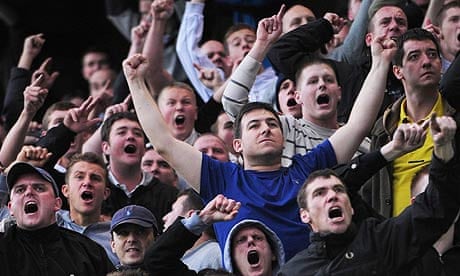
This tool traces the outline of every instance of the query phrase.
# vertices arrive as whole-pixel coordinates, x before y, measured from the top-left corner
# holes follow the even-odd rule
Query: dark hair
[[[256,31],[254,27],[250,25],[243,23],[238,23],[229,27],[225,33],[223,41],[224,47],[228,55],[228,48],[227,39],[234,33],[238,31],[246,29],[252,31],[255,35],[256,33]]]
[[[104,141],[109,142],[109,138],[111,129],[114,123],[119,120],[126,119],[130,121],[136,122],[140,125],[138,118],[135,113],[129,112],[118,112],[120,113],[116,113],[111,116],[106,120],[104,122],[101,128],[101,137],[102,141]]]
[[[373,1],[369,7],[368,12],[368,19],[369,17],[368,24],[368,30],[369,32],[373,31],[374,25],[374,17],[375,15],[381,8],[390,6],[399,8],[406,14],[403,9],[404,7],[401,0],[388,0],[384,1]]]
[[[241,138],[242,131],[241,128],[241,121],[244,115],[254,110],[258,110],[261,109],[266,110],[272,113],[276,118],[281,128],[282,128],[282,125],[279,117],[277,113],[273,108],[272,106],[266,103],[260,102],[251,102],[246,104],[241,108],[241,109],[236,118],[234,126],[234,137],[238,139]]]
[[[69,183],[69,176],[73,166],[77,163],[80,162],[85,162],[97,165],[101,167],[104,171],[105,175],[104,175],[106,186],[108,186],[107,171],[106,165],[100,156],[92,152],[85,152],[87,153],[73,155],[68,166],[67,171],[65,175],[65,180],[68,185]]]
[[[186,200],[183,203],[183,210],[201,210],[204,206],[202,199],[200,197],[196,191],[190,188],[180,191],[176,198],[178,198],[182,196],[186,196]]]
[[[297,201],[299,208],[307,209],[307,194],[306,189],[308,185],[314,181],[319,178],[324,178],[329,179],[327,178],[335,177],[341,180],[340,176],[333,170],[331,169],[321,169],[323,170],[318,170],[311,173],[307,178],[301,187],[297,195]]]
[[[449,3],[442,6],[436,17],[436,22],[435,22],[437,26],[441,26],[441,24],[444,19],[446,15],[447,10],[451,9],[452,8],[460,8],[460,3],[457,1],[453,1]]]
[[[206,268],[207,269],[203,269],[198,272],[197,276],[233,276],[236,275],[232,273],[222,269],[218,269]]]
[[[436,38],[432,34],[432,33],[428,31],[421,28],[412,28],[414,29],[409,29],[406,33],[402,34],[397,40],[397,49],[395,54],[393,58],[393,64],[398,66],[402,66],[402,62],[404,55],[404,46],[405,42],[410,40],[423,41],[429,40],[433,42],[436,47],[437,53],[440,59],[440,47],[438,42]]]
[[[49,124],[50,123],[49,118],[51,114],[55,111],[66,111],[76,107],[76,105],[69,101],[60,101],[53,104],[49,107],[48,108],[43,116],[42,123],[42,128],[46,130],[48,130]]]
[[[299,83],[299,79],[301,76],[304,69],[310,66],[315,65],[321,65],[323,64],[329,66],[333,71],[335,75],[336,80],[338,83],[338,78],[339,76],[338,71],[336,66],[331,60],[314,56],[307,56],[296,63],[295,85],[300,85]]]

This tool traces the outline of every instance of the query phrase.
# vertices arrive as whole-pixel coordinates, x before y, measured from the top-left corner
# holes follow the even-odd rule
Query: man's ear
[[[301,99],[300,91],[296,90],[295,91],[295,99],[298,104],[303,104],[303,103]]]
[[[62,194],[67,198],[69,197],[69,189],[68,184],[64,184],[63,186],[62,184],[61,190]]]
[[[392,70],[393,68],[393,73],[398,80],[402,80],[403,79],[403,75],[401,71],[401,67],[397,65],[393,65]]]
[[[55,198],[55,205],[54,210],[57,211],[61,209],[62,205],[62,200],[59,196]]]
[[[365,38],[365,42],[368,47],[370,47],[372,42],[373,37],[372,33],[366,33]]]
[[[110,196],[111,192],[110,188],[106,187],[104,191],[104,200],[105,200]]]
[[[242,152],[242,148],[241,139],[239,139],[235,138],[233,141],[233,147],[235,151],[235,152],[240,153]]]
[[[300,214],[301,221],[306,224],[310,224],[311,220],[308,210],[304,209],[305,208],[300,208],[299,212]]]
[[[102,149],[102,151],[104,154],[105,155],[109,155],[110,147],[109,143],[106,141],[102,141],[101,145]]]

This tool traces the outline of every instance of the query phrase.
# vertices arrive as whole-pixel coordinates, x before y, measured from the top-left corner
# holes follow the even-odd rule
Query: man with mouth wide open
[[[2,275],[104,275],[113,270],[113,266],[102,247],[90,239],[76,232],[62,228],[57,226],[55,214],[60,208],[62,203],[58,193],[58,188],[53,178],[44,170],[23,162],[17,162],[8,171],[7,178],[10,200],[8,207],[12,216],[16,218],[17,225],[11,226],[6,233],[0,236],[0,263]]]

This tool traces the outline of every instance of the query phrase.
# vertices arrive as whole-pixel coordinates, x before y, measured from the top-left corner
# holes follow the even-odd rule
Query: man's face
[[[265,235],[262,231],[255,227],[248,226],[248,227],[241,230],[236,234],[232,241],[233,255],[232,257],[237,268],[241,273],[241,275],[271,275],[272,271],[272,263],[276,258],[271,249],[268,241]]]
[[[221,42],[214,40],[210,40],[206,42],[201,46],[201,52],[208,57],[211,62],[218,68],[222,69],[226,75],[230,73],[231,73],[232,64],[231,63],[226,53],[223,45]]]
[[[68,150],[64,155],[65,157],[69,158],[75,154],[81,152],[81,149],[84,142],[84,133],[78,133],[75,137]],[[49,120],[48,125],[46,130],[48,130],[52,128],[57,126],[64,121],[64,119],[65,115],[70,111],[68,110],[54,110],[49,116]]]
[[[306,209],[301,208],[300,212],[301,220],[305,223],[309,224],[314,232],[325,233],[336,233],[334,234],[344,233],[350,225],[353,213],[352,207],[344,185],[338,178],[334,176],[327,177],[329,178],[321,177],[317,178],[306,187],[307,205]]]
[[[48,118],[48,125],[46,130],[48,130],[52,128],[57,126],[64,121],[64,120],[65,115],[70,111],[66,110],[56,110],[51,113],[50,114]]]
[[[429,40],[417,41],[419,40],[408,40],[403,44],[404,54],[402,58],[402,66],[393,66],[393,71],[396,77],[401,80],[406,88],[406,92],[410,93],[410,91],[429,87],[436,89],[438,86],[441,76],[441,60],[439,56],[435,45],[433,41]]]
[[[105,69],[109,68],[109,64],[107,55],[105,53],[99,52],[90,52],[86,54],[85,54],[82,60],[82,74],[85,80],[89,80],[92,74],[98,70],[105,68],[103,69]]]
[[[193,130],[195,121],[197,118],[197,109],[195,97],[192,92],[186,89],[177,87],[171,87],[161,93],[158,100],[158,105],[161,112],[174,137],[182,141],[189,137]]]
[[[316,18],[313,12],[309,9],[301,5],[294,5],[294,6],[287,10],[282,20],[283,28],[283,34],[295,29],[300,26],[311,22],[315,20],[316,20]]]
[[[163,157],[158,154],[154,149],[147,150],[142,158],[141,166],[143,171],[152,173],[160,182],[173,186],[177,186],[177,178],[178,178],[173,169],[164,159]]]
[[[111,104],[113,97],[113,83],[115,79],[115,73],[110,69],[101,69],[94,72],[89,79],[90,95],[95,98],[100,97],[103,104],[107,106]]]
[[[460,7],[454,7],[445,11],[444,19],[440,23],[440,28],[441,36],[440,43],[443,54],[444,57],[451,61],[454,59],[457,53],[460,49]]]
[[[224,143],[218,138],[212,135],[203,135],[205,136],[200,136],[195,142],[193,146],[195,148],[201,152],[204,153],[212,158],[220,161],[225,162],[229,161],[229,157],[228,152]]]
[[[244,160],[255,160],[262,163],[259,165],[266,165],[277,160],[281,157],[284,141],[283,135],[280,124],[274,114],[269,111],[262,109],[254,109],[244,115],[241,121],[241,139],[235,139],[233,144],[236,152],[242,153]]]
[[[337,106],[341,96],[341,90],[337,82],[335,73],[329,65],[323,64],[313,64],[304,68],[298,81],[296,97],[298,103],[302,104],[302,114],[303,118],[321,126],[323,121],[335,120],[337,116]]]
[[[37,174],[29,173],[31,174],[24,174],[17,179],[10,194],[10,202],[7,204],[11,215],[15,217],[18,227],[27,230],[35,230],[43,228],[55,223],[55,212],[59,210],[62,204],[61,199],[57,196],[55,194],[51,183],[46,181]]]
[[[233,33],[228,37],[226,41],[228,48],[229,56],[232,62],[241,61],[246,55],[253,46],[256,39],[256,35],[252,30],[248,29],[242,29]]]
[[[295,95],[296,87],[294,81],[287,79],[281,83],[280,88],[278,94],[278,101],[281,111],[285,115],[290,115],[296,118],[301,118],[302,114],[301,105],[296,102]]]
[[[142,264],[144,259],[144,255],[146,251],[154,241],[154,234],[152,228],[145,228],[135,224],[125,223],[115,228],[114,232],[112,233],[113,237],[111,243],[112,251],[118,256],[119,260],[122,265],[135,265]]]
[[[67,173],[67,183],[62,187],[62,191],[65,197],[68,198],[71,214],[87,216],[97,216],[98,219],[101,211],[102,202],[109,196],[110,192],[109,188],[107,188],[106,177],[106,171],[97,164],[81,161],[74,164]]]
[[[373,39],[380,36],[384,35],[385,40],[390,39],[395,39],[397,38],[407,31],[408,25],[407,17],[403,11],[403,10],[398,7],[390,6],[384,6],[377,11],[372,19],[368,24],[372,24],[370,27],[370,32],[366,36],[366,43],[369,47]]]
[[[141,159],[145,152],[144,139],[144,134],[138,122],[125,119],[121,119],[114,122],[110,130],[109,137],[109,141],[102,141],[103,154],[110,155],[110,163],[116,162],[127,165],[136,165],[140,167]]]
[[[228,150],[233,150],[233,146],[232,145],[234,137],[234,132],[233,125],[234,125],[229,116],[225,113],[222,113],[218,116],[217,121],[217,136],[222,139],[225,143],[227,147]]]
[[[184,210],[184,203],[188,197],[185,195],[181,196],[180,195],[172,205],[171,210],[171,211],[165,215],[162,219],[164,223],[164,231],[166,231],[176,220],[179,216],[185,217],[186,215],[186,210]]]

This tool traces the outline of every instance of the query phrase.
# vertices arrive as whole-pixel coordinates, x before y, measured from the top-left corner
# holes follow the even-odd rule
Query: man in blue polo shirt
[[[281,167],[281,155],[283,147],[283,135],[279,118],[271,106],[261,103],[250,103],[242,109],[236,121],[234,147],[242,156],[244,161],[243,167],[230,163],[223,163],[213,160],[186,144],[174,138],[169,131],[145,82],[149,75],[145,58],[140,55],[129,57],[123,65],[137,113],[146,115],[139,118],[144,131],[160,153],[195,190],[199,191],[204,200],[209,201],[220,193],[241,202],[242,206],[235,220],[218,224],[215,228],[221,248],[232,226],[244,219],[257,219],[263,222],[277,233],[284,245],[287,259],[308,246],[308,231],[299,219],[296,203],[296,195],[300,187],[311,172],[315,170],[329,167],[349,161],[373,123],[383,96],[386,77],[395,48],[394,41],[384,41],[382,36],[373,41],[373,56],[375,65],[370,72],[357,99],[349,122],[323,143],[304,156],[297,155],[293,159],[293,164],[288,168]],[[324,68],[325,73],[318,75],[307,67],[301,69],[303,83],[299,84],[300,93],[312,93],[326,95],[322,98],[329,99],[330,93],[340,93],[340,87],[333,69]],[[281,14],[263,20],[258,27],[273,28],[281,28]],[[319,103],[326,109],[330,107],[329,101]],[[315,84],[311,83],[312,78],[316,80]]]

